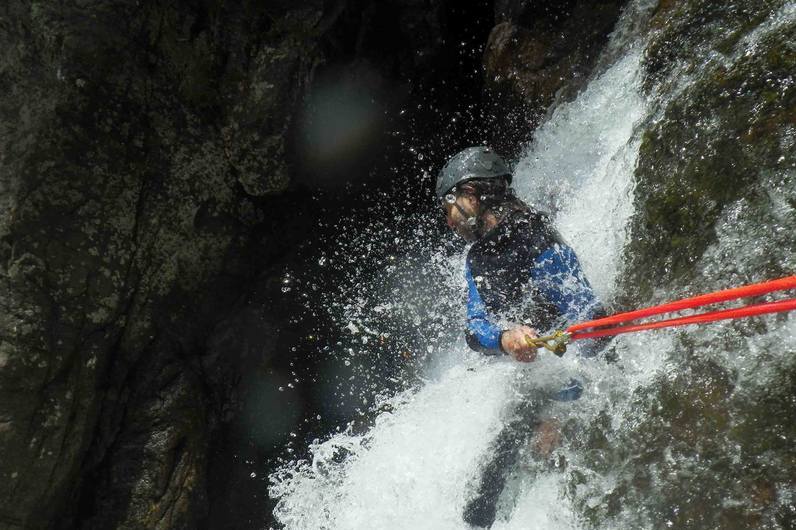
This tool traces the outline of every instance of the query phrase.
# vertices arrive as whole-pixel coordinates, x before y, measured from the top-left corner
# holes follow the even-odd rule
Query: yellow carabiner
[[[538,348],[543,347],[561,358],[567,350],[567,345],[570,339],[570,335],[567,333],[559,330],[547,336],[533,338],[529,336],[525,336],[526,344],[531,347]]]

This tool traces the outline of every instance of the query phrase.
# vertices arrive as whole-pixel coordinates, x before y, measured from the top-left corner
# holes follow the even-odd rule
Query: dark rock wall
[[[487,93],[496,117],[496,126],[510,132],[509,138],[529,139],[534,129],[556,101],[570,101],[586,83],[592,71],[625,2],[621,0],[582,1],[568,0],[553,2],[533,0],[497,0],[495,4],[496,25],[491,32],[484,55],[485,76]],[[503,150],[512,150],[508,145]]]
[[[280,221],[286,213],[268,209],[267,197],[288,187],[284,133],[319,54],[313,36],[322,17],[320,4],[287,11],[223,7],[205,3],[107,2],[92,4],[7,2],[0,13],[3,55],[0,80],[5,95],[0,106],[2,213],[1,308],[0,429],[0,524],[10,527],[41,528],[68,523],[78,510],[88,514],[85,527],[172,528],[188,525],[202,514],[208,427],[214,420],[205,398],[203,363],[192,343],[203,323],[236,298],[254,266],[247,250],[258,223]]]
[[[325,116],[311,103],[326,79],[344,79],[378,103],[379,118],[368,134],[377,139],[396,136],[395,149],[408,147],[397,132],[424,129],[433,138],[443,122],[451,131],[435,139],[444,159],[458,141],[465,144],[491,137],[448,122],[457,82],[467,79],[469,93],[480,93],[483,80],[454,40],[462,38],[452,29],[495,9],[491,2],[477,2],[465,8],[442,0],[233,3],[197,0],[186,2],[27,2],[8,0],[0,10],[0,278],[0,528],[194,528],[222,522],[227,505],[208,498],[208,448],[239,409],[241,373],[272,359],[277,341],[267,341],[287,319],[278,308],[269,315],[246,308],[254,284],[268,292],[259,300],[273,303],[274,271],[313,230],[317,219],[346,213],[344,200],[337,211],[319,213],[308,192],[328,186],[323,176],[333,175],[333,186],[344,188],[368,175],[383,146],[337,158],[314,158],[305,125]],[[605,1],[597,9],[601,23],[581,32],[584,3],[561,2],[551,11],[528,2],[499,2],[497,27],[485,60],[490,80],[503,75],[510,91],[538,114],[567,80],[585,76],[594,57],[586,51],[603,41],[619,4]],[[530,118],[515,127],[471,110],[469,117],[501,130],[491,138],[510,152],[525,136]],[[412,120],[403,125],[392,118],[419,93],[424,94]],[[487,42],[477,31],[464,36],[474,42]],[[510,102],[515,117],[528,108]],[[210,497],[229,493],[216,484]],[[527,57],[519,67],[506,57]]]

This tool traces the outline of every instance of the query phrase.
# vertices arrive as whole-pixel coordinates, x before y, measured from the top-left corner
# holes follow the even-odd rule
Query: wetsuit
[[[574,251],[565,244],[544,215],[530,210],[515,212],[472,245],[467,257],[465,271],[468,288],[466,339],[470,347],[487,355],[503,355],[500,340],[502,330],[501,323],[510,324],[525,323],[541,332],[564,327],[576,321],[600,317],[605,313],[583,273]],[[494,522],[497,501],[504,487],[510,470],[518,459],[520,449],[532,435],[539,423],[539,414],[550,400],[569,401],[578,399],[583,389],[578,381],[572,381],[552,396],[541,391],[526,397],[492,444],[490,458],[485,464],[475,488],[475,496],[466,504],[464,520],[477,527],[489,527]],[[603,344],[588,340],[592,343],[579,350],[586,356],[594,356]]]
[[[603,311],[583,273],[574,251],[565,244],[544,215],[533,211],[519,211],[512,214],[472,245],[467,257],[465,273],[468,287],[467,320],[466,334],[468,345],[473,349],[489,355],[503,354],[500,345],[501,328],[499,320],[516,323],[523,322],[542,332],[601,315]]]

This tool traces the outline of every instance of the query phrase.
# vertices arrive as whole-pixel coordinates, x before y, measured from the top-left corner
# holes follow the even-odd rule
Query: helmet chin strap
[[[472,228],[475,235],[480,238],[484,233],[484,223],[482,219],[478,216],[468,214],[458,202],[455,202],[454,205],[458,210],[462,217],[466,219],[467,224]]]

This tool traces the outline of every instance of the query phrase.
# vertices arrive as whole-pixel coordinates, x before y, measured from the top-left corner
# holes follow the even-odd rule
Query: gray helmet
[[[511,183],[511,173],[503,159],[490,148],[483,146],[475,146],[464,149],[449,159],[438,175],[436,185],[437,198],[442,199],[453,187],[470,180],[477,179],[486,179],[504,177]]]

